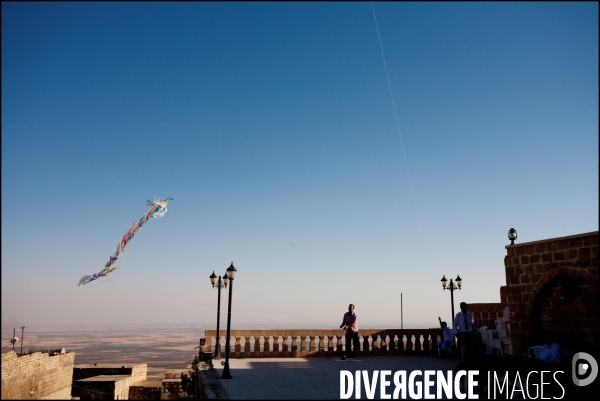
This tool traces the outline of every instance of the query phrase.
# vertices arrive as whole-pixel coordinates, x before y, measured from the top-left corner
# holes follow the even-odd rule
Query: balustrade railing
[[[343,330],[325,329],[327,330],[230,330],[230,357],[234,358],[287,357],[327,357],[345,355],[345,338]],[[360,356],[407,355],[429,355],[435,353],[435,343],[439,340],[442,333],[441,329],[361,329],[359,332]],[[203,351],[214,353],[216,342],[220,348],[220,355],[225,355],[225,336],[220,336],[220,341],[215,342],[216,330],[206,330]]]

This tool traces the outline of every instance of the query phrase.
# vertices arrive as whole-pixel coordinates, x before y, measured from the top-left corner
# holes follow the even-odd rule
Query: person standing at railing
[[[358,331],[357,316],[354,310],[354,305],[350,304],[348,308],[348,312],[344,313],[343,322],[339,327],[346,330],[345,338],[346,344],[346,348],[345,355],[340,358],[343,360],[347,357],[356,358],[358,353],[359,347]]]
[[[462,351],[462,347],[468,345],[472,342],[474,329],[474,324],[473,317],[472,313],[467,311],[467,303],[461,301],[460,305],[461,311],[456,314],[454,321],[454,327],[456,335],[457,341],[457,349]]]

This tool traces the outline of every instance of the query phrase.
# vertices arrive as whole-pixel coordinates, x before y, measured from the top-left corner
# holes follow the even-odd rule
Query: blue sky
[[[516,227],[519,243],[598,230],[598,3],[374,3],[406,159],[397,130],[371,5],[367,2],[301,3],[33,3],[3,2],[2,11],[2,326],[153,324],[193,324],[212,329],[215,320],[216,296],[207,279],[213,270],[221,275],[233,260],[239,272],[233,290],[233,327],[337,328],[347,305],[354,302],[362,327],[400,327],[400,292],[404,298],[404,327],[436,327],[438,314],[450,319],[450,296],[438,284],[442,275],[464,278],[464,288],[456,294],[456,302],[499,302],[499,287],[505,284],[503,263],[508,228]],[[146,212],[145,199],[173,196],[166,217],[149,221],[128,245],[116,264],[122,268],[105,279],[77,288],[80,277],[100,271],[135,218]]]

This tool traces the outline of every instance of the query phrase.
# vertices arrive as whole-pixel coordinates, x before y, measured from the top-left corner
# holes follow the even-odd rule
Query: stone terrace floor
[[[375,370],[392,370],[392,375],[387,378],[391,383],[387,390],[387,395],[392,395],[394,388],[393,379],[393,373],[399,370],[407,370],[407,376],[414,370],[453,370],[460,361],[459,359],[441,359],[435,356],[372,356],[343,360],[339,358],[325,357],[299,358],[258,358],[230,359],[230,371],[233,379],[228,380],[222,379],[221,382],[230,399],[340,399],[340,370],[347,370],[353,373],[357,370],[367,370],[371,379]],[[223,367],[220,363],[225,359],[213,360],[213,364],[221,377]],[[379,379],[374,399],[380,399]],[[361,399],[367,399],[363,385],[361,393]],[[354,392],[349,399],[356,399]]]

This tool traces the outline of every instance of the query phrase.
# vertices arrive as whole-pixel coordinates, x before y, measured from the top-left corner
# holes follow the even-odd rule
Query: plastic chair
[[[501,354],[502,350],[500,346],[494,345],[486,344],[486,349],[485,354],[488,355],[492,355],[497,356]]]
[[[540,359],[541,349],[542,351],[542,346],[530,346],[527,351],[527,355],[530,356],[534,357],[536,359]]]

